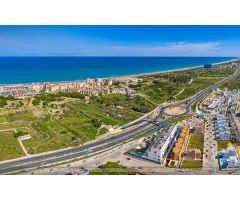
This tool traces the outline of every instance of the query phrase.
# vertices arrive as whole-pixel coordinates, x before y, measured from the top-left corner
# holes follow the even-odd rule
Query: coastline
[[[172,72],[183,71],[193,69],[197,69],[203,67],[203,65],[199,65],[197,66],[193,66],[181,68],[172,69],[168,70],[157,71],[153,72],[149,72],[134,74],[128,75],[124,75],[108,77],[100,78],[102,77],[94,78],[89,78],[92,79],[101,79],[105,80],[110,79],[129,78],[133,77],[134,78],[138,77],[139,76],[151,75],[163,73],[168,73]],[[59,81],[45,81],[41,82],[37,81],[37,82],[26,83],[22,83],[4,84],[0,84],[0,87],[7,86],[17,86],[22,85],[29,86],[33,84],[42,84],[46,83],[55,84],[65,83],[76,82],[80,82],[85,80],[87,79],[81,79],[77,80]],[[212,63],[212,65],[222,64],[236,61],[240,60],[240,58],[236,58],[220,62]]]
[[[144,73],[136,74],[129,76],[122,76],[125,77],[133,77],[147,75],[152,75],[162,73],[167,73],[172,72],[183,71],[187,70],[194,69],[202,68],[203,66],[204,65],[199,65],[197,66],[187,67],[175,69],[161,71],[155,72]],[[233,59],[226,61],[214,63],[211,65],[223,64],[236,61],[240,59],[238,58],[234,58],[236,59]]]

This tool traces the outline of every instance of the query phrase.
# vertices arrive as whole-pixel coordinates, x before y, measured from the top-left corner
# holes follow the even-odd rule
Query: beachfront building
[[[142,80],[140,79],[128,77],[124,78],[119,78],[103,79],[99,78],[95,79],[87,79],[83,81],[60,82],[58,83],[34,83],[27,85],[8,85],[0,87],[0,95],[5,96],[11,95],[12,96],[23,96],[41,93],[42,92],[48,93],[69,92],[77,92],[87,96],[96,96],[100,94],[107,94],[111,93],[122,94],[126,95],[130,97],[134,97],[138,96],[136,91],[126,86],[126,82],[136,83]],[[113,84],[117,82],[119,84]]]
[[[124,88],[115,87],[111,89],[111,93],[116,94],[114,93],[123,94],[127,94],[126,89]]]
[[[79,91],[77,90],[83,87],[83,83],[81,82],[66,82],[64,83],[45,83],[43,87],[43,91],[49,93],[66,92],[74,92]]]
[[[31,89],[33,93],[38,93],[43,91],[44,89],[44,85],[40,83],[33,83],[32,82]]]
[[[97,96],[101,91],[96,88],[85,88],[78,90],[78,92],[84,95],[91,96]]]
[[[212,64],[204,64],[204,68],[212,68]]]
[[[179,134],[179,130],[176,124],[173,124],[167,129],[162,132],[149,141],[149,144],[147,149],[145,153],[142,157],[159,163],[163,163],[164,162],[174,143],[176,139],[178,134]]]
[[[111,86],[113,84],[113,80],[111,79],[107,79],[105,82],[107,86]]]
[[[0,96],[10,96],[19,97],[29,95],[29,94],[31,91],[31,87],[27,85],[9,85],[7,86],[2,86],[0,89]]]
[[[234,62],[226,62],[228,63],[224,63],[214,64],[215,69],[216,68],[223,69],[230,69],[235,68],[239,66],[239,64]]]

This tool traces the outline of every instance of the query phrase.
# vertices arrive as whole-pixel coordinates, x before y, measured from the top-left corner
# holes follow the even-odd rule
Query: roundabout
[[[176,116],[184,114],[186,112],[186,108],[183,106],[176,106],[172,107],[173,106],[169,107],[168,107],[164,109],[164,114],[170,116]]]

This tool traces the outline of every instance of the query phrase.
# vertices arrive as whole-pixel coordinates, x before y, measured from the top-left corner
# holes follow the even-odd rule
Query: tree
[[[25,104],[21,101],[19,101],[19,107],[23,106]]]
[[[35,106],[40,104],[41,100],[37,98],[35,98],[32,102],[33,105]]]
[[[20,130],[18,130],[18,131],[14,133],[14,137],[16,138],[21,136],[26,135],[26,133]]]
[[[6,99],[0,99],[0,107],[2,108],[7,105],[7,103]]]
[[[77,139],[76,136],[72,136],[71,139],[71,141],[75,141]]]
[[[92,119],[92,123],[94,127],[99,128],[101,125],[102,124],[100,120],[98,119]]]

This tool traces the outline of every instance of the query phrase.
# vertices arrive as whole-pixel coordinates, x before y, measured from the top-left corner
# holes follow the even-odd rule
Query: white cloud
[[[115,53],[126,55],[132,55],[161,56],[208,56],[213,55],[220,50],[220,44],[217,42],[208,42],[198,43],[182,42],[179,42],[175,43],[166,43],[161,45],[151,46],[113,46],[112,49]]]

